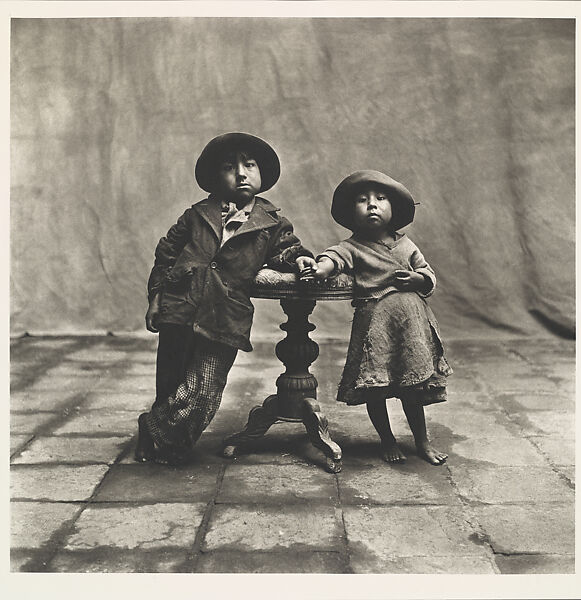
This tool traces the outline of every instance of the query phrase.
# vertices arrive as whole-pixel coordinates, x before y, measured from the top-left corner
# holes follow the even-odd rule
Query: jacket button
[[[213,261],[214,262],[211,262],[209,266],[211,267],[209,268],[216,269],[217,267],[217,263]]]

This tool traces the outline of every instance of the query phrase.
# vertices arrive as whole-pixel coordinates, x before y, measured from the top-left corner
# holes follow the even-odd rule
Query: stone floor
[[[559,574],[574,573],[574,382],[575,352],[574,341],[523,339],[449,342],[449,357],[455,369],[447,403],[426,408],[431,435],[437,446],[451,455],[446,465],[437,468],[417,459],[400,405],[389,400],[394,429],[409,457],[406,465],[390,466],[379,460],[377,439],[363,407],[344,407],[332,399],[346,350],[345,342],[320,343],[320,356],[311,369],[319,381],[319,400],[329,420],[331,434],[344,451],[343,471],[333,476],[324,471],[324,456],[312,447],[301,424],[278,423],[246,454],[232,462],[218,456],[222,438],[244,427],[249,409],[271,393],[281,368],[270,342],[257,343],[252,354],[239,353],[219,413],[198,444],[194,463],[177,468],[133,462],[137,415],[150,404],[154,382],[155,338],[106,337],[20,338],[11,341],[11,570],[30,572],[342,573]]]

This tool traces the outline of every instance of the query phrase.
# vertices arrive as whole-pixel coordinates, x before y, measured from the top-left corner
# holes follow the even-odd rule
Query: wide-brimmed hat
[[[337,187],[333,196],[331,214],[335,221],[348,229],[353,230],[353,204],[354,195],[362,188],[368,185],[376,185],[385,190],[392,207],[392,218],[390,224],[394,230],[399,230],[413,221],[415,212],[415,203],[410,192],[403,185],[382,172],[371,170],[356,171],[344,179]]]
[[[262,183],[260,191],[265,191],[271,188],[277,181],[280,175],[280,163],[277,155],[273,148],[263,140],[250,134],[238,132],[234,132],[221,135],[211,140],[202,151],[196,163],[195,170],[195,176],[199,186],[204,190],[211,193],[215,191],[216,179],[218,164],[226,154],[242,149],[249,152],[259,165]]]

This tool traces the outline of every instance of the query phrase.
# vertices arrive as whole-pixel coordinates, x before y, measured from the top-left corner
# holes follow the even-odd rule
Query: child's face
[[[392,209],[391,204],[385,192],[380,188],[369,187],[363,189],[354,196],[354,220],[355,230],[366,231],[374,231],[387,228],[392,218]]]
[[[247,152],[239,151],[225,157],[218,167],[217,185],[218,189],[229,201],[233,201],[238,205],[244,205],[254,197],[260,190],[262,184],[260,170],[257,161]]]

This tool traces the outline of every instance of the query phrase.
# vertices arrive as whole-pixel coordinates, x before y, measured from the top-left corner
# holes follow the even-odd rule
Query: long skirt
[[[436,319],[426,301],[414,292],[393,292],[377,300],[357,301],[346,362],[338,392],[337,400],[352,405],[365,403],[369,397],[368,391],[374,389],[389,397],[401,397],[413,390],[421,392],[422,403],[426,405],[446,401],[446,377],[453,372],[444,355],[444,349]]]

